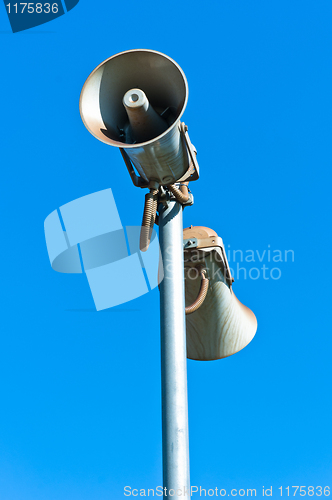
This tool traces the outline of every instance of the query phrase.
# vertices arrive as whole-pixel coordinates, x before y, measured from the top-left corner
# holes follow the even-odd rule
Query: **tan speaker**
[[[196,311],[186,316],[187,342],[187,357],[196,360],[214,360],[223,358],[239,352],[253,339],[257,329],[257,321],[253,312],[239,301],[233,292],[233,283],[222,239],[211,229],[199,226],[183,229],[184,245],[185,283],[185,294],[186,306],[192,305],[199,293],[201,280],[197,269],[201,267],[205,269],[209,284],[207,294],[203,303]]]

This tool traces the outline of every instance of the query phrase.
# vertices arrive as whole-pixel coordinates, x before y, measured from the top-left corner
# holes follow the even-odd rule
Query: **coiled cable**
[[[199,308],[203,303],[206,297],[208,290],[209,284],[209,280],[206,276],[206,270],[202,267],[198,267],[200,268],[197,268],[201,276],[201,282],[199,292],[197,297],[195,301],[189,306],[185,307],[185,314],[187,315],[192,313],[198,310]]]
[[[179,188],[174,185],[169,185],[168,188],[170,192],[174,195],[177,200],[178,201],[183,204],[187,202],[189,198],[188,182],[184,183],[182,183]]]
[[[147,251],[150,243],[153,227],[155,223],[156,215],[158,200],[158,189],[150,188],[150,192],[145,195],[145,200],[143,216],[140,237],[140,250],[143,252]]]
[[[148,250],[151,238],[153,227],[156,222],[157,216],[158,197],[159,191],[159,186],[157,182],[151,181],[149,185],[151,191],[145,195],[145,201],[140,237],[140,250],[144,252]],[[188,182],[180,184],[179,188],[174,185],[167,186],[169,190],[180,203],[183,204],[187,202],[189,198]]]

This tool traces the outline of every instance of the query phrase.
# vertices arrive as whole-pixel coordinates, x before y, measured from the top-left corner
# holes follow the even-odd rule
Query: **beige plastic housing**
[[[257,321],[253,312],[239,301],[232,290],[232,280],[229,274],[229,268],[222,240],[213,230],[200,226],[192,227],[184,229],[185,288],[185,302],[187,306],[193,303],[197,296],[200,286],[200,276],[194,269],[198,263],[202,263],[206,269],[209,280],[209,288],[205,300],[199,309],[186,317],[187,341],[187,358],[204,361],[224,358],[236,353],[243,349],[253,338],[257,329]]]

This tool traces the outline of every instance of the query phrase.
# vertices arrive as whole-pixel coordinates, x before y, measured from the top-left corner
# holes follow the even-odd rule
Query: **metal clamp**
[[[183,239],[183,245],[184,251],[191,250],[195,248],[203,252],[213,248],[220,251],[222,257],[223,263],[225,270],[225,276],[228,283],[231,288],[235,278],[232,277],[226,253],[223,242],[221,238],[217,236],[209,236],[211,237],[201,238],[202,239],[195,238]]]
[[[183,246],[184,250],[192,249],[193,248],[197,248],[197,238],[191,238],[189,239],[184,239],[183,242]]]

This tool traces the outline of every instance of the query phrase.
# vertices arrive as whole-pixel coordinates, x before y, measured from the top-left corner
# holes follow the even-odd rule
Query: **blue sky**
[[[2,188],[1,192],[2,238],[0,377],[0,500],[103,500],[123,498],[123,487],[154,488],[162,483],[161,454],[161,421],[158,290],[114,309],[96,312],[85,276],[56,274],[49,265],[42,224],[50,212],[73,199],[111,187],[123,225],[140,225],[144,191],[133,187],[117,150],[95,140],[84,127],[77,108],[80,92],[87,75],[104,59],[125,49],[144,48],[158,50],[174,58],[183,68],[189,83],[189,102],[183,117],[197,150],[202,177],[191,185],[196,204],[184,212],[184,223],[215,228],[229,250],[266,252],[262,262],[235,262],[248,270],[268,266],[267,278],[243,279],[244,270],[234,284],[235,294],[257,314],[259,332],[248,347],[232,357],[217,362],[188,362],[191,483],[207,488],[256,488],[260,498],[262,487],[273,487],[273,496],[278,498],[281,485],[332,486],[331,395],[330,249],[332,72],[331,1],[239,1],[179,2],[114,2],[81,0],[72,11],[50,23],[12,35],[4,6],[0,11],[2,113],[1,128]],[[294,251],[294,261],[268,263],[267,250]],[[269,273],[274,266],[281,270],[280,279],[272,279]]]

